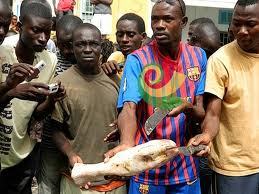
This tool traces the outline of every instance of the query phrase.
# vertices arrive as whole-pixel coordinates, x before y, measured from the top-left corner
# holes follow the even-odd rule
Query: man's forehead
[[[31,24],[37,25],[44,24],[52,24],[52,22],[51,18],[46,18],[39,16],[32,15],[28,15],[26,16],[25,17],[24,23],[25,21],[25,23],[28,22]]]
[[[233,16],[234,18],[237,17],[246,17],[247,19],[250,18],[254,18],[259,19],[259,3],[255,4],[246,6],[243,6],[237,5],[234,10]]]
[[[119,21],[116,28],[117,28],[117,31],[123,31],[127,32],[127,31],[129,32],[134,31],[138,31],[137,22],[133,20],[122,20],[120,21]]]
[[[78,29],[74,32],[73,37],[73,38],[75,41],[79,40],[83,40],[87,41],[92,40],[101,41],[101,36],[96,30],[87,28],[82,28]]]

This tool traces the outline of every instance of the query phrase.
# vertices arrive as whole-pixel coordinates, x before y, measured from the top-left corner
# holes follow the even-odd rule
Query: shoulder
[[[205,51],[201,48],[200,47],[192,46],[186,43],[181,43],[182,51],[184,55],[187,52],[189,56],[196,57],[202,57],[206,56],[206,55]]]
[[[57,62],[57,58],[56,54],[53,53],[47,50],[43,50],[43,51],[36,54],[36,56],[37,56],[41,59],[43,60],[50,65],[55,66],[56,66]]]
[[[14,47],[6,45],[0,45],[0,55],[3,55],[7,53],[13,53],[14,51]]]
[[[16,35],[10,36],[5,38],[3,43],[1,44],[4,45],[8,45],[14,47],[15,47],[19,39],[19,35],[18,34]]]
[[[215,58],[213,59],[218,59],[222,61],[224,61],[226,59],[233,57],[237,51],[237,43],[238,42],[234,41],[228,44],[223,46],[214,53],[211,57]]]
[[[57,75],[54,79],[55,80],[59,80],[63,83],[71,82],[75,79],[72,79],[78,76],[77,75],[75,71],[74,72],[73,67],[70,68],[62,73],[62,74]]]

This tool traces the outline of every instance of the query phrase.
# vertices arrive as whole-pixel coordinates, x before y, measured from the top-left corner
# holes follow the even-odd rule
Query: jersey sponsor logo
[[[190,80],[195,82],[199,80],[200,78],[200,70],[198,66],[193,67],[189,68],[187,70],[187,76]]]
[[[145,66],[139,78],[139,91],[144,101],[148,104],[154,107],[158,107],[162,109],[172,109],[182,104],[183,100],[183,99],[177,96],[176,91],[183,85],[186,78],[186,76],[182,73],[174,71],[170,72],[166,70],[163,69],[161,65],[157,64],[150,64]]]
[[[142,194],[148,194],[149,192],[149,185],[140,184],[139,187],[139,192]]]

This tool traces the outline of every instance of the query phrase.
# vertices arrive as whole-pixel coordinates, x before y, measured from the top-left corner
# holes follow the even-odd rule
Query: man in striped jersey
[[[106,153],[106,157],[112,157],[115,153],[133,146],[137,144],[141,144],[153,139],[170,139],[176,142],[177,146],[186,146],[189,138],[188,130],[186,126],[187,120],[191,118],[200,121],[204,118],[205,112],[203,106],[203,99],[206,65],[207,61],[206,54],[202,49],[185,44],[181,40],[182,29],[184,28],[188,20],[185,15],[186,9],[183,0],[158,0],[155,4],[152,10],[151,23],[154,34],[154,40],[147,45],[129,55],[128,55],[122,80],[118,102],[118,108],[123,108],[118,119],[118,124],[121,134],[121,141],[119,146],[112,150]],[[132,178],[130,184],[130,194],[134,194],[145,193],[154,194],[158,193],[163,194],[200,194],[200,185],[198,175],[198,163],[197,159],[191,156],[187,157],[180,154],[173,159],[161,168],[144,172]],[[173,109],[157,126],[149,136],[146,133],[144,128],[145,122],[149,116],[153,114],[156,107],[144,101],[140,91],[139,79],[146,67],[151,64],[161,70],[164,76],[157,85],[153,85],[152,93],[159,95],[154,88],[162,87],[168,83],[174,74],[180,74],[185,75],[182,83],[176,89],[175,96],[182,98],[190,98],[191,102],[184,101],[181,105]],[[144,76],[150,82],[157,80],[156,73],[151,73],[151,76]]]

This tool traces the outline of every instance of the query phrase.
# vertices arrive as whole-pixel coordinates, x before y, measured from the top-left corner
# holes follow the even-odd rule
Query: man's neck
[[[15,48],[15,52],[18,60],[20,63],[24,63],[31,64],[32,66],[35,56],[35,51],[34,53],[33,49],[28,48],[21,40],[22,39],[19,39],[17,44]]]
[[[95,68],[89,69],[85,69],[79,68],[81,67],[77,65],[78,68],[81,73],[87,76],[92,75],[96,75],[100,73],[101,71],[101,70],[98,66]]]
[[[177,59],[180,48],[180,42],[175,42],[177,43],[172,43],[172,44],[167,46],[165,45],[161,46],[161,45],[159,46],[158,44],[159,51],[165,56],[169,56],[172,60],[176,60]]]

